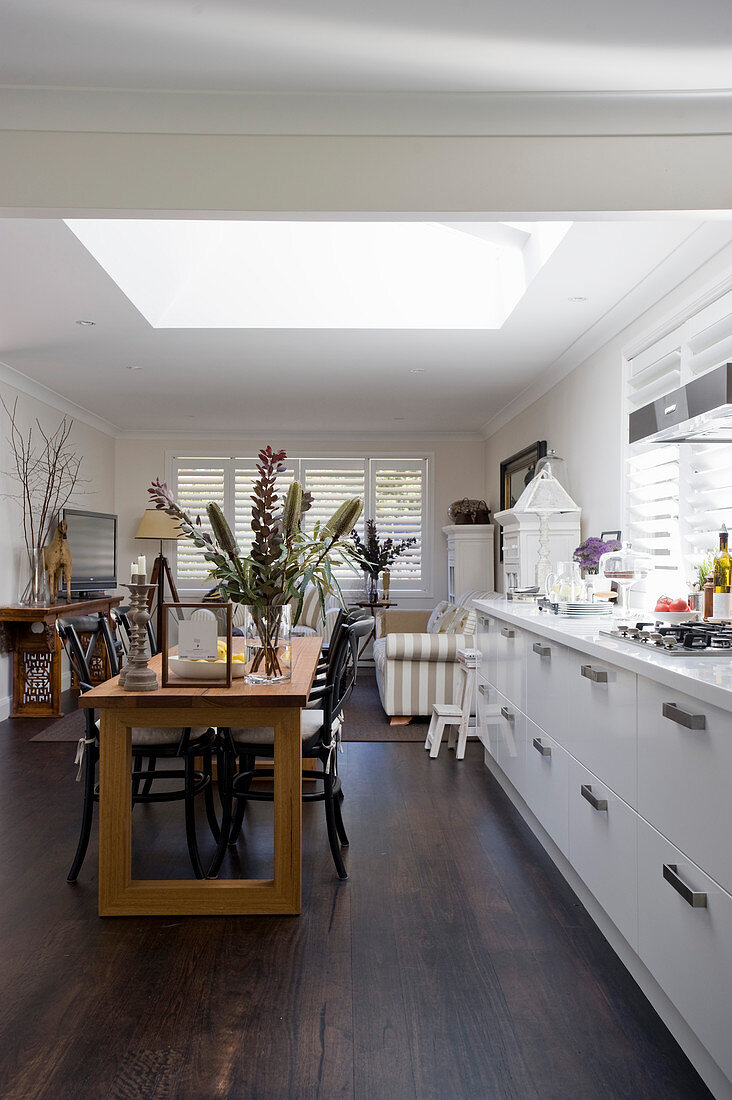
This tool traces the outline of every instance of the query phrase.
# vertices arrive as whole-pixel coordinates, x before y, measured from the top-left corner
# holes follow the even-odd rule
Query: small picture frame
[[[228,602],[207,602],[175,603],[163,603],[162,632],[162,687],[182,687],[191,688],[232,687],[232,605]],[[181,615],[180,612],[201,610],[211,613],[216,617],[216,638],[223,636],[219,633],[222,618],[225,618],[225,637],[227,654],[225,667],[226,671],[225,678],[220,680],[205,678],[198,680],[179,677],[171,674],[169,663],[169,614],[175,611],[179,629],[181,624],[190,621],[190,616]]]
[[[601,539],[606,542],[616,541],[619,543],[623,542],[621,537],[622,533],[619,529],[615,531],[605,531],[601,532]]]

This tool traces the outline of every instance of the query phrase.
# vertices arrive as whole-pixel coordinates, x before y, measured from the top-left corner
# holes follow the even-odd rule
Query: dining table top
[[[318,635],[292,638],[292,667],[290,680],[270,685],[249,685],[242,679],[233,679],[230,687],[212,682],[204,686],[189,685],[181,679],[165,688],[143,692],[128,691],[119,685],[117,676],[80,695],[78,705],[84,708],[116,708],[128,710],[145,709],[186,708],[192,709],[226,705],[236,708],[287,707],[304,708],[314,681],[321,650],[322,639]],[[156,654],[147,664],[162,681],[162,654]],[[234,651],[243,645],[243,639],[233,638]]]

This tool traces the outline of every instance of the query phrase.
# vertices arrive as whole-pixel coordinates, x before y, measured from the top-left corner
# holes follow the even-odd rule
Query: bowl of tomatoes
[[[682,596],[676,599],[666,596],[660,596],[657,602],[653,613],[656,621],[670,625],[676,625],[697,620],[699,613],[690,609],[688,602]]]

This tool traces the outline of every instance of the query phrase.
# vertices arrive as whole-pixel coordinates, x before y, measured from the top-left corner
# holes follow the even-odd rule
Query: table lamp
[[[183,536],[177,520],[162,510],[154,509],[146,509],[140,522],[135,537],[137,539],[153,539],[159,542],[159,552],[154,562],[149,584],[157,584],[156,644],[159,651],[162,635],[163,604],[165,601],[165,587],[166,579],[173,602],[178,602],[179,598],[169,563],[163,552],[163,542],[167,540],[176,540]],[[153,592],[151,590],[148,608],[152,608]]]
[[[537,514],[539,518],[539,553],[536,568],[536,581],[540,595],[544,595],[547,578],[552,570],[549,555],[549,530],[548,517],[555,514],[580,511],[578,507],[552,472],[550,462],[546,462],[526,487],[513,507],[513,513]]]

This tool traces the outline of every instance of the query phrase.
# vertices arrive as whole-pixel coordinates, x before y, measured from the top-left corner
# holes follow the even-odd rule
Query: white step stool
[[[456,759],[464,759],[476,671],[475,667],[461,665],[462,679],[462,690],[456,703],[435,703],[432,707],[432,715],[424,747],[430,750],[430,757],[435,759],[438,755],[445,727],[449,727],[448,742],[448,749],[454,748],[457,736]]]

